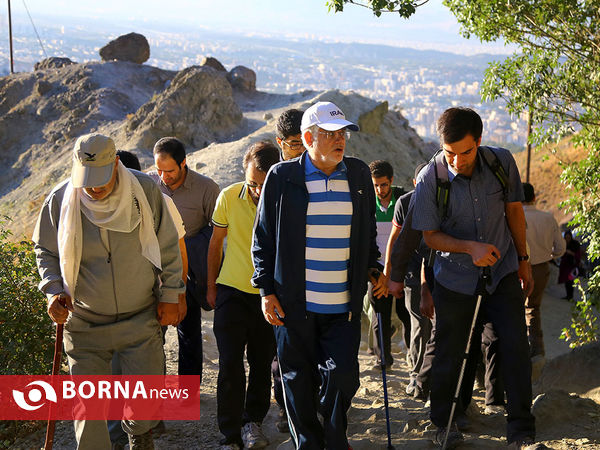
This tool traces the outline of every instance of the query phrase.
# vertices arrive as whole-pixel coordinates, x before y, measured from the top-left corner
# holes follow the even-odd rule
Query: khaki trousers
[[[163,375],[165,360],[162,339],[162,331],[156,316],[156,308],[153,304],[151,307],[127,319],[106,324],[94,324],[73,316],[65,326],[64,333],[64,347],[72,375],[108,375],[112,374],[111,363],[113,354],[117,353],[121,364],[123,375]],[[74,420],[74,426],[79,450],[112,449],[106,421],[90,420]],[[122,420],[122,428],[126,433],[136,435],[143,434],[156,425],[159,421],[136,421]]]
[[[541,320],[541,305],[545,288],[549,279],[550,272],[549,263],[545,262],[540,264],[532,265],[532,271],[534,283],[534,289],[530,296],[526,299],[525,304],[526,322],[531,356],[541,355],[545,355],[545,351],[543,339],[543,334]]]

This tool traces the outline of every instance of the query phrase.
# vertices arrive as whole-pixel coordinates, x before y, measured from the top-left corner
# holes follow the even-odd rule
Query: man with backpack
[[[433,296],[436,314],[436,352],[432,367],[431,420],[438,428],[436,443],[442,445],[447,429],[455,388],[475,309],[482,268],[490,266],[492,280],[486,285],[481,309],[492,323],[498,337],[501,372],[507,395],[507,439],[511,448],[523,449],[546,448],[535,444],[535,420],[531,412],[531,367],[525,323],[523,290],[527,295],[532,287],[526,244],[525,221],[522,204],[523,192],[516,164],[508,149],[480,147],[483,124],[479,115],[469,108],[450,108],[441,115],[436,124],[443,149],[419,175],[415,193],[415,210],[412,227],[421,231],[428,246],[439,251],[434,265],[435,285]],[[453,448],[464,439],[452,423],[447,448]]]

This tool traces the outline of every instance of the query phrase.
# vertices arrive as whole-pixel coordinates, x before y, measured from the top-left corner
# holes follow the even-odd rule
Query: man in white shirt
[[[526,301],[526,321],[532,360],[533,365],[539,360],[543,362],[545,354],[541,324],[541,304],[544,290],[548,282],[550,270],[549,265],[550,260],[561,256],[565,251],[566,245],[554,216],[549,212],[538,210],[535,206],[536,199],[533,186],[528,183],[523,183],[523,187],[525,199],[524,204],[524,211],[527,225],[526,236],[529,248],[534,284],[534,289]]]

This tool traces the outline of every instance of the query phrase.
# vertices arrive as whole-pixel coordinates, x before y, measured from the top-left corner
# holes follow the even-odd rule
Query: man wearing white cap
[[[178,320],[178,298],[183,295],[182,267],[176,230],[159,189],[148,175],[128,171],[120,162],[112,139],[98,134],[89,134],[79,138],[75,143],[71,178],[57,185],[46,199],[39,215],[33,237],[38,267],[42,280],[39,287],[47,295],[49,316],[57,323],[66,323],[64,330],[64,347],[72,375],[110,375],[113,354],[117,354],[121,362],[123,374],[162,375],[164,362],[161,325],[174,325]],[[106,421],[75,420],[74,424],[78,448],[111,448]],[[122,428],[129,434],[130,449],[154,449],[150,430],[158,421],[122,420]]]
[[[375,294],[384,292],[383,282],[378,277],[378,251],[376,243],[375,200],[369,167],[357,158],[343,157],[349,130],[358,131],[358,126],[346,119],[344,113],[331,102],[319,102],[306,110],[302,118],[301,133],[306,150],[300,158],[280,163],[272,168],[266,178],[254,228],[253,255],[255,270],[252,281],[260,289],[263,313],[268,322],[274,325],[278,354],[291,433],[297,449],[313,448],[348,449],[346,414],[359,384],[358,350],[360,341],[360,314],[368,280],[373,283]],[[322,426],[316,412],[325,419]]]

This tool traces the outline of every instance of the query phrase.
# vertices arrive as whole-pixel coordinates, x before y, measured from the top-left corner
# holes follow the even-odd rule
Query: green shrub
[[[575,348],[593,342],[597,342],[600,337],[600,330],[598,324],[598,319],[596,309],[599,305],[593,300],[598,297],[591,295],[581,287],[580,280],[576,279],[575,281],[581,295],[581,300],[577,301],[572,308],[572,317],[570,326],[567,328],[563,328],[560,338],[568,342],[570,348]],[[591,284],[595,284],[599,275],[597,270],[592,278]]]
[[[11,233],[7,230],[5,220],[0,223],[0,373],[7,375],[27,374],[40,375],[51,375],[55,334],[53,324],[47,313],[47,303],[45,297],[37,288],[40,278],[37,270],[33,245],[30,241],[14,243],[9,240]]]

